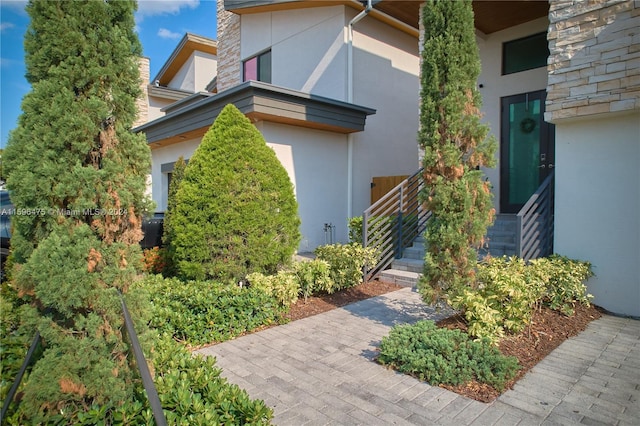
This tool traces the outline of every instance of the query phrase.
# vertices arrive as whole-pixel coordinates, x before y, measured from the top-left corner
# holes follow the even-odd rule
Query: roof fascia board
[[[167,85],[184,63],[184,58],[189,58],[194,51],[199,51],[217,56],[217,41],[190,33],[185,34],[153,80],[152,81],[157,81],[164,86]],[[177,63],[181,58],[183,63],[179,64]]]
[[[373,109],[319,96],[296,91],[260,82],[250,81],[234,87],[218,94],[208,97],[134,129],[135,132],[145,132],[149,144],[177,138],[209,127],[225,105],[233,102],[243,113],[256,121],[261,119],[312,128],[316,128],[343,133],[350,133],[364,130],[364,124],[367,116],[376,113]]]

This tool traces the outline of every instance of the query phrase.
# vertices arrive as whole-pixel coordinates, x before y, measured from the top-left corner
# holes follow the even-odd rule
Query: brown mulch
[[[300,298],[297,303],[291,306],[289,312],[285,317],[291,321],[322,313],[352,303],[404,288],[395,284],[382,281],[375,280],[331,294],[327,294],[316,296],[310,296],[305,302],[304,298]]]
[[[503,354],[517,357],[521,368],[515,378],[506,385],[507,390],[530,369],[568,338],[576,335],[585,329],[590,322],[602,316],[601,310],[594,306],[588,307],[577,305],[574,316],[568,317],[558,312],[544,308],[534,314],[531,324],[521,333],[504,338],[499,345],[500,350]],[[394,284],[375,280],[329,295],[310,296],[306,301],[302,298],[295,304],[291,306],[286,318],[292,321],[321,313],[358,301],[397,290],[403,288]],[[466,384],[457,386],[442,385],[442,387],[462,395],[484,402],[491,402],[500,395],[499,391],[487,385],[475,382],[471,382]],[[466,330],[467,326],[464,318],[456,315],[438,322],[438,326]]]

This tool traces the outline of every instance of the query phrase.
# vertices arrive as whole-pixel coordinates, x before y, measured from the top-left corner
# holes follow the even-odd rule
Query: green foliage
[[[262,326],[278,322],[284,311],[275,298],[256,287],[242,288],[232,285],[201,281],[183,282],[175,278],[164,278],[158,275],[146,277],[135,285],[149,293],[153,305],[150,326],[164,333],[172,335],[175,339],[194,346],[227,340]]]
[[[349,233],[349,243],[356,243],[363,244],[363,216],[357,216],[349,219],[348,223]]]
[[[165,337],[159,341],[157,346],[158,354],[155,361],[156,376],[155,381],[168,424],[175,425],[252,424],[270,424],[273,413],[261,400],[252,401],[246,392],[236,385],[230,384],[220,376],[221,370],[215,366],[215,358],[211,357],[204,358],[199,355],[195,356],[170,338]]]
[[[530,322],[535,309],[544,304],[555,310],[559,310],[568,315],[573,314],[573,308],[576,303],[589,304],[590,297],[583,282],[592,275],[589,263],[572,260],[565,257],[554,255],[548,258],[533,260],[528,265],[521,259],[515,257],[490,258],[478,265],[477,281],[478,289],[467,289],[451,300],[452,307],[463,311],[469,325],[468,331],[470,335],[496,343],[508,332],[516,333],[523,330]]]
[[[174,257],[176,248],[174,243],[175,235],[175,231],[172,224],[172,218],[176,209],[176,194],[184,176],[187,164],[181,155],[175,163],[173,171],[171,175],[171,181],[169,186],[167,206],[164,216],[162,241],[165,249],[164,256],[165,260],[163,273],[167,276],[173,276],[177,274]]]
[[[272,274],[276,272],[279,266],[289,264],[300,239],[297,206],[291,181],[272,149],[268,147],[260,133],[236,107],[230,104],[225,107],[206,134],[190,161],[177,193],[175,213],[171,217],[171,225],[175,232],[175,260],[180,276],[187,279],[202,279],[238,280],[253,272]]]
[[[330,268],[330,264],[324,260],[314,259],[313,260],[296,262],[292,265],[292,272],[297,278],[300,289],[300,294],[306,299],[313,294],[322,293],[334,293],[335,284],[331,278]]]
[[[330,277],[334,284],[333,290],[339,290],[355,286],[361,283],[363,278],[363,269],[373,267],[377,262],[380,254],[375,250],[371,248],[363,248],[361,244],[357,243],[344,244],[336,244],[320,246],[316,248],[315,252],[317,259],[326,261],[330,266]]]
[[[247,279],[251,286],[259,289],[272,296],[284,307],[288,307],[297,301],[300,290],[300,285],[296,275],[288,271],[282,270],[276,274],[268,276],[258,273],[248,274]]]
[[[12,216],[12,285],[29,300],[20,310],[21,328],[40,331],[44,343],[43,352],[24,384],[21,409],[32,416],[34,424],[54,413],[82,410],[93,405],[111,403],[118,407],[130,400],[137,375],[130,365],[129,346],[122,340],[123,324],[119,293],[135,299],[127,290],[141,269],[141,217],[150,205],[144,195],[151,156],[144,136],[129,132],[137,115],[135,101],[140,92],[137,60],[141,50],[134,28],[135,3],[131,1],[52,2],[35,0],[26,6],[31,21],[25,36],[26,76],[33,89],[22,100],[22,113],[2,157],[14,207],[30,213]],[[145,304],[136,302],[130,312],[137,318],[145,318]],[[141,340],[145,340],[146,329],[140,324]]]
[[[514,377],[519,367],[516,358],[503,356],[498,350],[485,341],[473,341],[464,333],[459,330],[438,329],[432,321],[421,321],[413,325],[403,325],[394,327],[388,336],[383,337],[380,348],[379,362],[404,373],[408,373],[428,382],[432,385],[445,384],[457,385],[466,383],[474,379],[487,384],[499,390],[503,389],[507,381]]]
[[[535,274],[545,282],[546,288],[545,302],[551,309],[558,310],[567,315],[573,315],[575,304],[582,304],[589,306],[593,296],[589,294],[586,286],[584,282],[593,275],[591,264],[588,262],[570,259],[564,256],[553,255],[546,258],[537,259],[530,262]]]
[[[21,306],[25,305],[25,301],[19,298],[15,290],[5,282],[1,284],[0,298],[0,400],[4,401],[7,394],[15,379],[26,356],[28,349],[35,334],[35,330],[32,328],[21,327],[20,314]],[[28,374],[30,370],[28,370],[24,380],[28,380]],[[35,358],[37,359],[40,355],[36,353]]]
[[[423,298],[436,299],[455,297],[467,287],[474,285],[474,269],[477,263],[476,248],[481,246],[487,228],[493,220],[493,208],[489,183],[484,181],[479,167],[494,167],[495,139],[488,136],[489,128],[480,122],[480,97],[476,84],[480,69],[478,50],[475,38],[471,1],[430,0],[423,5],[424,39],[421,65],[421,101],[419,143],[423,150],[424,182],[421,198],[433,215],[427,226],[425,237],[428,247],[425,257],[424,278],[418,286]]]

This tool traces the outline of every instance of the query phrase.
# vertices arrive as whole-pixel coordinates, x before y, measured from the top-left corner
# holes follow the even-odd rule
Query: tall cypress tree
[[[25,39],[27,78],[33,89],[23,100],[18,126],[11,134],[4,158],[12,200],[18,210],[13,222],[12,251],[14,262],[13,285],[31,302],[23,313],[23,321],[41,332],[44,351],[24,386],[23,410],[36,416],[52,412],[67,413],[85,409],[93,404],[121,404],[131,396],[135,376],[130,365],[129,349],[123,338],[123,319],[119,299],[140,271],[141,216],[147,205],[144,199],[145,179],[150,167],[150,153],[143,136],[129,132],[136,115],[135,100],[139,93],[139,78],[137,60],[142,50],[134,30],[135,1],[45,1],[31,0],[26,8],[31,20]],[[132,302],[132,310],[136,311],[139,305]]]
[[[480,96],[477,89],[477,81],[480,71],[479,55],[475,38],[473,13],[471,1],[430,0],[423,5],[422,16],[424,35],[421,66],[421,99],[419,143],[424,151],[424,189],[422,195],[427,207],[433,214],[426,231],[427,249],[423,279],[419,286],[424,298],[431,301],[454,294],[466,285],[474,286],[474,268],[477,263],[477,249],[481,244],[494,215],[489,183],[484,180],[480,167],[494,167],[496,143],[493,137],[488,137],[489,128],[480,122]]]

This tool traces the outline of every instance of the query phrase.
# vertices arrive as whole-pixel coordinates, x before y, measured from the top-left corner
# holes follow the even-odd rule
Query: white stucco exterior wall
[[[360,216],[371,203],[371,183],[373,177],[386,176],[411,175],[420,168],[417,142],[419,99],[420,90],[419,73],[418,39],[391,27],[371,17],[365,17],[353,27],[354,103],[375,108],[377,113],[368,117],[364,132],[354,134],[353,195],[353,216]],[[356,15],[356,11],[347,8],[345,26]]]
[[[594,303],[615,313],[640,317],[640,112],[636,111],[631,113],[595,116],[556,124],[556,166],[555,235],[555,252],[569,257],[591,262],[596,275],[587,282],[589,292],[595,296]]]
[[[204,91],[206,86],[213,78],[217,72],[217,65],[216,56],[206,53],[198,51],[194,51],[167,85],[167,87],[180,90],[192,92]]]
[[[549,24],[548,18],[545,17],[487,35],[478,34],[476,38],[479,49],[481,64],[481,73],[477,83],[482,86],[479,90],[482,96],[483,104],[481,109],[483,116],[483,122],[490,124],[491,134],[495,136],[498,144],[500,144],[501,106],[501,97],[547,89],[547,68],[543,67],[502,76],[502,47],[503,43],[546,31]],[[499,212],[500,200],[500,167],[499,162],[496,168],[484,170],[493,187],[495,209]],[[500,152],[498,148],[496,160],[499,160]]]
[[[275,12],[241,15],[241,61],[271,48],[272,58],[272,84],[292,89],[340,100],[346,100],[346,54],[344,18],[345,9],[342,5]]]
[[[335,226],[334,242],[348,243],[348,231],[345,199],[347,195],[346,184],[347,148],[346,135],[329,132],[267,122],[258,122],[257,127],[263,135],[268,145],[273,148],[278,158],[290,176],[298,203],[302,237],[298,251],[303,252],[313,251],[317,246],[326,244],[324,224],[328,223]]]
[[[369,17],[365,17],[354,28],[353,48],[354,60],[354,103],[377,109],[377,114],[368,117],[364,132],[353,134],[354,146],[352,216],[360,215],[370,204],[370,186],[373,176],[410,175],[419,168],[417,141],[419,85],[418,39]],[[272,84],[343,101],[347,100],[348,87],[347,74],[347,39],[348,23],[358,12],[348,7],[332,6],[246,15],[241,15],[241,56],[243,60],[270,49],[272,57]],[[331,173],[347,173],[339,163],[333,162]],[[348,231],[344,226],[344,233],[336,231],[338,240],[347,239]],[[339,222],[346,223],[346,214]],[[341,202],[347,204],[346,196]]]
[[[162,164],[173,163],[181,156],[186,160],[190,159],[193,154],[200,143],[201,139],[197,139],[189,140],[176,144],[160,148],[156,148],[151,151],[152,159],[151,182],[151,188],[152,198],[156,204],[156,211],[163,212],[167,209],[168,184],[168,177],[167,173],[162,173]]]

